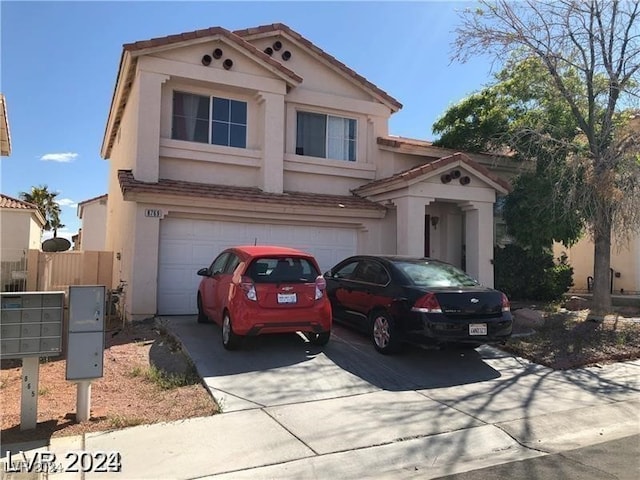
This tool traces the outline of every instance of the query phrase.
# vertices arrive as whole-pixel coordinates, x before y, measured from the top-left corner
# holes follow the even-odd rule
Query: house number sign
[[[146,209],[145,212],[145,217],[157,218],[161,218],[163,213],[161,209]]]

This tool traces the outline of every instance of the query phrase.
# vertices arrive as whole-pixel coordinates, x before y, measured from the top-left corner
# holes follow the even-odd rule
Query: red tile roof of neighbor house
[[[87,204],[93,202],[97,200],[106,199],[108,198],[108,194],[103,194],[99,196],[98,196],[79,202],[78,201],[78,206],[86,205]]]
[[[360,192],[391,183],[398,180],[407,181],[455,163],[461,162],[489,179],[503,188],[507,191],[511,191],[512,188],[509,182],[500,177],[493,174],[485,167],[469,158],[466,154],[458,152],[453,154],[409,169],[386,178],[380,179],[361,186],[351,191],[357,194]]]
[[[3,208],[19,209],[26,210],[37,210],[37,206],[31,203],[18,199],[2,194],[0,194],[0,207]]]
[[[264,192],[257,188],[219,185],[164,179],[154,183],[144,182],[135,179],[131,170],[118,170],[118,178],[123,195],[130,193],[144,193],[229,200],[285,205],[337,208],[345,208],[375,210],[385,210],[384,206],[369,200],[353,195],[333,195],[297,192],[286,192],[281,194]]]

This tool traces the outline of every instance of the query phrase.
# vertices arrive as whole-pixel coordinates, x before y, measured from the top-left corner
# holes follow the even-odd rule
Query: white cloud
[[[63,198],[55,201],[62,207],[77,208],[78,204],[74,201],[70,199],[66,198]]]
[[[68,163],[73,161],[79,154],[71,152],[64,153],[48,153],[39,158],[44,161],[51,161],[63,163]]]

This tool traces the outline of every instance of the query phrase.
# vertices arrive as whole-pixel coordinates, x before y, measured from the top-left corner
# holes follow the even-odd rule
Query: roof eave
[[[402,104],[368,80],[317,46],[300,34],[285,25],[280,23],[275,24],[234,31],[233,33],[240,35],[243,38],[251,40],[260,38],[264,38],[278,34],[282,35],[304,50],[311,51],[318,60],[349,81],[354,82],[354,77],[359,81],[355,82],[359,87],[364,89],[375,98],[390,109],[393,114],[402,108]],[[269,31],[264,29],[269,27]],[[333,63],[334,60],[337,64]]]

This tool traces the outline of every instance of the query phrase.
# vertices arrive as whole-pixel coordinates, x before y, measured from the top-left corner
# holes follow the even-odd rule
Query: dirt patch
[[[562,310],[555,312],[542,312],[542,323],[534,328],[518,325],[517,320],[514,324],[514,337],[502,348],[511,353],[557,370],[563,370],[599,364],[636,359],[640,358],[640,315],[636,316],[629,310],[606,316],[603,321],[596,322],[588,320],[589,309],[575,311]]]
[[[5,444],[123,428],[140,424],[147,424],[215,414],[219,411],[218,406],[201,383],[194,366],[175,340],[163,327],[151,319],[108,330],[105,339],[104,366],[104,377],[92,383],[91,392],[91,417],[89,421],[77,424],[75,417],[77,388],[75,384],[65,380],[66,361],[62,359],[41,359],[40,372],[37,426],[34,430],[20,431],[21,360],[3,360],[0,372],[1,420],[0,438]]]

